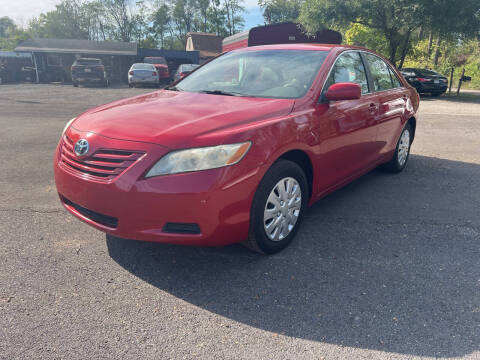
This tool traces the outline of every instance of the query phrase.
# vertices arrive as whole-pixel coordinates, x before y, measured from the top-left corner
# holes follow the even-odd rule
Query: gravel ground
[[[409,165],[403,173],[394,176],[374,171],[320,201],[311,208],[295,243],[282,253],[267,257],[254,254],[237,245],[221,248],[199,248],[152,244],[108,237],[68,215],[58,201],[52,175],[52,154],[66,121],[91,106],[152,90],[120,88],[74,88],[70,86],[21,84],[0,86],[0,190],[0,237],[2,245],[0,268],[0,358],[5,359],[380,359],[480,358],[480,93],[471,93],[461,101],[451,98],[424,98]]]

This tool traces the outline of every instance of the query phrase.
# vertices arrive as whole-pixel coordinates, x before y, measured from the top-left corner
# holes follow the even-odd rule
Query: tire
[[[73,85],[74,87],[78,87],[78,83],[77,82],[73,82]]]
[[[410,153],[410,149],[412,141],[413,131],[410,123],[407,123],[402,131],[397,144],[393,158],[389,162],[382,165],[381,168],[386,171],[394,173],[398,173],[402,171],[407,165]],[[408,140],[408,144],[406,144],[407,138]],[[406,134],[408,131],[408,137]]]
[[[279,252],[289,245],[294,238],[302,222],[307,207],[308,195],[308,183],[304,172],[300,166],[291,161],[281,159],[274,163],[265,175],[259,185],[255,194],[250,213],[251,218],[250,223],[249,237],[243,244],[248,248],[254,251],[264,254],[273,254]],[[284,192],[280,193],[277,191],[282,189],[281,185],[288,185],[291,191],[290,196]],[[271,201],[275,199],[276,205]]]

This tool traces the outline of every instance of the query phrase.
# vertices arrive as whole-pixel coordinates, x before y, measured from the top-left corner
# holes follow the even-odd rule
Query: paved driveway
[[[106,236],[68,215],[59,205],[52,177],[52,154],[65,122],[90,106],[151,90],[121,88],[115,89],[75,88],[66,86],[26,85],[0,86],[0,235],[2,247],[0,258],[0,357],[4,359],[312,359],[343,359],[480,358],[480,94],[471,95],[462,102],[445,99],[424,98],[410,164],[402,174],[394,176],[374,171],[312,206],[294,244],[279,255],[267,257],[254,254],[237,245],[221,248],[190,248],[122,240]]]

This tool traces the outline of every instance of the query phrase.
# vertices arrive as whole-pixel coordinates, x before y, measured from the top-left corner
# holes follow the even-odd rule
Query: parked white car
[[[129,87],[134,87],[140,85],[144,85],[159,86],[159,78],[157,70],[153,64],[141,63],[134,63],[131,67],[128,73],[128,81]]]

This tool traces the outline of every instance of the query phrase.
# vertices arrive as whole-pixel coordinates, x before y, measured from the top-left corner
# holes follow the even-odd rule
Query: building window
[[[60,56],[56,55],[48,55],[47,58],[47,66],[62,66],[62,60]]]

